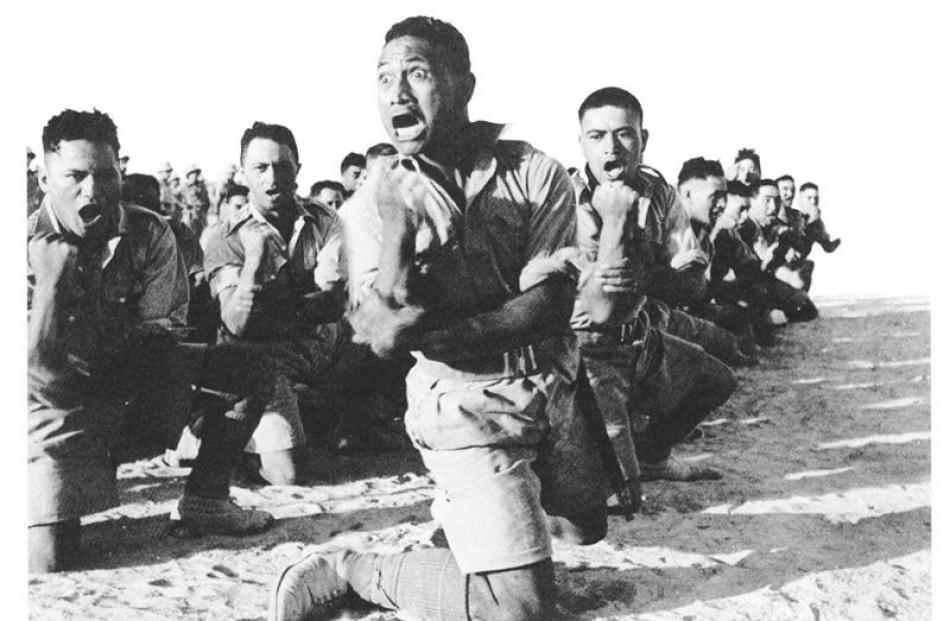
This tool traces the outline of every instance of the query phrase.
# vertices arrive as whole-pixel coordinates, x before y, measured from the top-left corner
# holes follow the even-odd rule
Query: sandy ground
[[[785,329],[777,346],[766,353],[758,367],[740,372],[740,388],[731,400],[706,420],[704,437],[678,449],[678,455],[723,469],[722,481],[687,484],[651,483],[645,485],[645,512],[631,522],[612,516],[607,540],[587,548],[556,544],[555,558],[561,590],[559,605],[569,618],[622,620],[787,619],[823,620],[930,619],[931,510],[930,505],[930,310],[926,300],[827,300],[818,321]],[[267,509],[280,519],[270,532],[253,538],[176,539],[166,535],[167,517],[182,489],[181,471],[159,470],[143,462],[125,465],[120,469],[121,507],[85,519],[84,540],[89,560],[86,570],[29,578],[30,617],[36,619],[216,619],[259,620],[265,617],[268,586],[279,568],[329,540],[340,539],[366,549],[395,551],[428,545],[434,527],[427,509],[432,487],[414,454],[343,457],[320,454],[313,486],[231,489],[238,502]],[[378,620],[398,618],[391,613],[370,611],[354,618]]]

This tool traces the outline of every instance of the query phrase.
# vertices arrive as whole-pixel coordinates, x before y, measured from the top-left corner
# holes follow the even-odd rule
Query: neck
[[[458,168],[460,164],[468,153],[467,146],[467,137],[465,129],[470,123],[467,112],[463,112],[460,116],[451,123],[446,125],[440,136],[425,146],[420,155],[439,167],[453,169]]]

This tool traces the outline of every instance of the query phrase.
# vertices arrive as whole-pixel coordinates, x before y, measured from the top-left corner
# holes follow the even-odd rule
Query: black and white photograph
[[[940,335],[943,209],[947,156],[947,12],[934,3],[621,2],[363,2],[52,1],[12,8],[5,27],[7,154],[26,155],[27,237],[12,228],[3,245],[12,300],[6,313],[6,412],[27,412],[6,440],[6,569],[17,595],[4,617],[36,620],[433,621],[924,621],[947,610],[932,515],[944,512],[930,485],[945,470],[931,440],[939,435],[940,384],[932,394],[932,334]],[[7,204],[25,200],[12,155],[4,161]]]

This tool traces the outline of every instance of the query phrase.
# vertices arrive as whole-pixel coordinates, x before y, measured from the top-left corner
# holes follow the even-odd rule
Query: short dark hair
[[[754,149],[750,148],[741,148],[738,152],[733,163],[737,163],[742,160],[746,159],[750,159],[755,162],[757,168],[761,168],[760,158]]]
[[[343,173],[348,167],[355,166],[362,168],[366,168],[366,159],[364,155],[354,152],[349,152],[343,159],[340,166],[340,172]]]
[[[613,106],[630,110],[634,112],[642,125],[643,119],[643,109],[638,99],[631,93],[619,87],[606,87],[594,91],[585,98],[578,109],[578,120],[582,119],[587,110],[609,106]]]
[[[249,188],[246,186],[238,184],[229,184],[229,185],[225,194],[225,201],[228,201],[232,198],[236,196],[248,196],[249,192]]]
[[[463,35],[451,24],[433,17],[425,16],[414,16],[392,25],[385,35],[385,43],[404,36],[412,36],[422,39],[439,48],[443,54],[440,56],[453,71],[461,73],[469,73],[471,69],[469,50],[467,43]]]
[[[311,185],[310,192],[310,197],[316,196],[321,191],[328,188],[332,190],[340,192],[342,194],[346,192],[343,186],[340,182],[329,180],[321,180]]]
[[[700,156],[692,158],[684,162],[678,176],[678,186],[680,186],[689,180],[696,179],[705,179],[711,177],[724,177],[724,172],[720,162],[713,160],[708,160]]]
[[[246,129],[241,139],[240,161],[243,163],[247,148],[251,141],[258,138],[269,139],[279,144],[289,146],[297,163],[299,164],[299,154],[297,144],[291,130],[285,126],[277,124],[270,124],[256,121],[250,128]]]
[[[736,180],[732,180],[727,182],[727,194],[734,195],[745,198],[751,198],[751,193],[750,188],[746,185]]]
[[[112,147],[118,158],[120,146],[117,136],[117,128],[109,115],[95,109],[91,112],[67,109],[50,118],[43,130],[42,141],[44,152],[50,153],[57,152],[60,141],[87,140],[94,143],[106,144]]]
[[[380,142],[368,148],[365,155],[365,162],[381,156],[389,156],[397,154],[398,152],[394,146],[387,142]]]
[[[752,196],[758,196],[759,190],[763,187],[770,186],[778,189],[777,183],[772,179],[768,178],[764,178],[753,182],[750,186],[750,192]]]
[[[783,174],[783,175],[775,179],[776,184],[783,181],[790,181],[794,186],[794,179],[791,175],[787,174]]]
[[[163,213],[161,206],[161,191],[158,179],[151,175],[136,173],[126,175],[122,182],[121,195],[122,200],[137,205],[141,206],[158,213]]]
[[[818,185],[812,182],[804,182],[799,188],[799,192],[802,192],[808,189],[813,189],[817,191],[819,190]]]

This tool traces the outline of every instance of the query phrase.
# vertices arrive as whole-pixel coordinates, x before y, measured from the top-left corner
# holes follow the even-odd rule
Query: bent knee
[[[292,485],[296,483],[298,478],[298,470],[294,460],[292,451],[277,451],[270,453],[263,453],[260,455],[261,463],[259,474],[265,481],[272,485]]]

